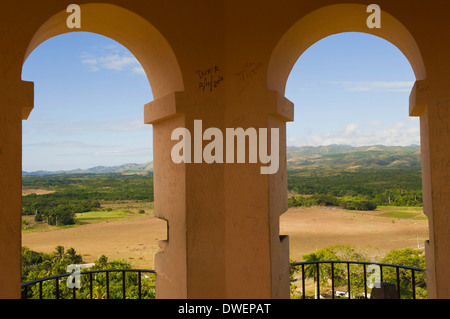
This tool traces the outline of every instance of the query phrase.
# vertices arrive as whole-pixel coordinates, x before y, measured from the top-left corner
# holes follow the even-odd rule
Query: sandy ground
[[[426,220],[384,218],[373,216],[379,213],[350,212],[338,209],[314,208],[294,208],[288,210],[280,219],[280,234],[289,235],[291,258],[301,260],[301,255],[330,245],[341,244],[369,247],[373,254],[382,253],[395,248],[417,248],[418,244],[417,236],[419,236],[419,245],[423,249],[423,243],[428,237],[428,224]],[[118,259],[127,259],[134,268],[154,269],[153,262],[154,254],[159,250],[158,241],[166,239],[166,222],[150,216],[137,219],[115,221],[85,225],[77,227],[52,231],[22,233],[22,245],[36,251],[45,252],[52,252],[58,244],[68,248],[73,247],[83,258],[87,262],[95,261],[102,254],[108,256],[109,260]]]
[[[428,239],[428,224],[427,220],[375,217],[382,212],[360,212],[329,208],[292,208],[280,217],[280,234],[289,235],[291,258],[300,261],[302,255],[330,245],[345,244],[361,247],[373,256],[383,254],[392,249],[413,248],[424,248],[424,241]]]
[[[96,223],[72,228],[41,232],[24,233],[22,236],[22,245],[39,252],[53,252],[58,244],[68,248],[73,247],[77,252],[82,255],[84,261],[88,262],[92,262],[96,260],[103,254],[107,256],[110,261],[116,259],[126,259],[132,264],[133,268],[137,268],[154,269],[153,260],[154,255],[159,249],[158,240],[166,240],[166,222],[153,217],[146,217],[144,218],[120,221]]]
[[[22,189],[22,195],[26,195],[33,194],[40,195],[53,193],[56,191],[41,189]]]

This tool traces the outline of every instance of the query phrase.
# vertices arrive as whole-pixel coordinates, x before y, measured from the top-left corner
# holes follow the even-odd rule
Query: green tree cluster
[[[345,209],[354,210],[374,210],[377,208],[377,204],[373,201],[362,196],[350,197],[349,196],[343,197],[337,197],[332,195],[322,194],[315,194],[311,196],[293,196],[288,199],[288,206],[291,207],[306,206],[304,207],[319,206],[333,206],[340,207]]]
[[[405,168],[361,169],[350,172],[343,169],[330,169],[326,170],[308,169],[288,169],[288,174],[287,181],[289,190],[295,193],[305,195],[329,195],[341,198],[346,197],[362,197],[372,201],[379,206],[422,206],[421,168],[417,168]]]
[[[30,194],[32,195],[23,196],[22,205],[22,215],[35,215],[35,221],[44,221],[51,225],[72,225],[76,223],[75,214],[80,213],[97,210],[101,207],[100,202],[96,200],[73,200],[61,198],[52,198],[45,195],[40,195]]]
[[[36,252],[25,247],[22,247],[22,282],[29,282],[38,279],[63,274],[67,274],[67,266],[74,264],[83,264],[84,262],[81,256],[72,248],[66,249],[62,246],[57,246],[54,252],[49,254]],[[130,269],[133,267],[124,260],[114,260],[109,262],[107,257],[102,255],[89,270],[120,269]],[[92,299],[105,299],[107,296],[106,272],[93,274],[93,280]],[[109,299],[122,299],[122,272],[111,272],[108,274],[109,288]],[[146,299],[155,299],[155,287],[154,276],[150,274],[142,273],[141,282],[141,298]],[[139,279],[137,273],[125,273],[126,294],[126,298],[133,299],[137,299],[139,295]],[[81,275],[81,287],[76,290],[76,299],[91,299],[90,280],[89,275]],[[42,295],[44,299],[54,299],[56,295],[56,287],[55,280],[43,281],[42,288]],[[59,279],[59,298],[68,299],[72,298],[73,289],[69,289],[67,283],[67,277],[63,277]],[[39,285],[33,285],[28,291],[28,299],[38,299],[40,294]]]
[[[100,200],[136,200],[153,201],[153,175],[124,175],[116,173],[103,173],[99,174],[58,174],[35,176],[24,175],[22,180],[24,188],[53,190],[56,192],[40,195],[33,194],[22,196],[22,215],[35,215],[35,221],[44,221],[51,225],[71,225],[76,223],[75,214],[80,213],[97,210],[101,208]]]
[[[377,261],[370,260],[367,253],[360,249],[350,245],[333,245],[302,256],[302,261],[308,262],[321,261],[341,261],[374,262],[425,269],[425,257],[423,250],[413,249],[395,249],[390,251],[383,257]],[[310,279],[314,280],[315,290],[315,298],[317,298],[317,287],[320,287],[321,292],[331,289],[331,278],[333,273],[334,279],[335,290],[347,291],[348,279],[348,269],[346,263],[334,263],[333,268],[330,263],[321,263],[318,268],[316,263],[305,265],[305,279]],[[350,292],[352,298],[358,298],[364,295],[365,289],[370,293],[370,288],[366,287],[367,283],[364,279],[364,265],[350,264]],[[413,291],[412,286],[412,271],[407,269],[399,269],[401,299],[411,299]],[[424,272],[415,271],[416,298],[426,298],[426,285]],[[395,267],[383,267],[383,281],[397,285],[397,275]],[[300,298],[302,293],[298,291],[296,284],[291,283],[291,298]],[[301,273],[301,267],[291,267],[291,278],[293,278]],[[366,266],[366,281],[372,275]],[[291,263],[296,261],[291,260]]]

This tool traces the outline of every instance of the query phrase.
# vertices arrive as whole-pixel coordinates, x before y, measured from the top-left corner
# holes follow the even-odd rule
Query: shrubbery
[[[417,249],[395,249],[388,252],[384,257],[372,258],[362,249],[349,245],[333,245],[302,256],[302,261],[349,261],[381,263],[419,268],[425,270],[425,258],[424,251]],[[350,270],[351,274],[350,279],[352,299],[364,295],[365,287],[367,283],[364,279],[364,269],[362,265],[350,264]],[[346,291],[348,283],[347,265],[344,263],[335,263],[333,269],[335,289]],[[411,271],[400,269],[400,286],[402,299],[412,299],[412,289],[411,285],[412,279]],[[319,266],[320,291],[324,292],[331,289],[331,284],[332,271],[331,264],[324,263]],[[426,298],[427,294],[426,291],[425,272],[415,272],[416,298]],[[383,269],[383,282],[388,282],[397,285],[397,274],[395,268],[385,266]],[[317,268],[316,264],[307,264],[305,267],[305,275],[306,279],[313,279],[316,285],[317,272]],[[291,283],[291,298],[300,298],[302,293],[297,290],[296,284]],[[292,283],[295,276],[301,274],[301,267],[291,267],[290,275]],[[366,266],[366,277],[371,274]],[[291,259],[291,263],[296,262]]]
[[[101,207],[100,200],[138,200],[153,201],[153,176],[151,173],[145,176],[137,175],[133,175],[109,174],[106,173],[102,174],[69,174],[34,176],[23,176],[23,186],[27,188],[42,188],[55,190],[54,193],[39,195],[33,194],[22,196],[22,215],[35,215],[35,221],[44,221],[51,225],[71,225],[76,223],[75,214],[80,213],[99,210]]]
[[[298,194],[310,195],[317,194],[326,194],[338,197],[363,197],[374,202],[380,206],[422,206],[422,187],[421,170],[418,166],[417,168],[406,168],[360,169],[352,172],[338,168],[326,170],[310,169],[288,169],[287,176],[288,190]]]
[[[36,252],[22,246],[22,282],[29,282],[38,279],[67,273],[67,266],[71,264],[83,264],[84,262],[81,255],[77,254],[73,248],[65,249],[61,246],[57,246],[54,252],[49,254]],[[102,255],[89,270],[116,269],[130,269],[133,267],[124,260],[114,260],[108,263],[108,258]],[[122,299],[122,273],[118,272],[113,272],[109,274],[109,297],[112,299]],[[93,299],[103,299],[107,297],[106,288],[106,273],[98,273],[93,276],[93,288],[92,295]],[[142,299],[151,299],[155,298],[155,285],[153,275],[149,277],[144,272],[141,277],[142,295]],[[130,273],[126,275],[126,298],[137,299],[139,291],[138,292],[139,279],[136,273]],[[76,299],[87,299],[91,298],[90,291],[89,275],[81,275],[81,286],[76,292]],[[56,295],[55,280],[49,280],[42,283],[42,297],[45,299],[54,299]],[[67,277],[64,277],[59,280],[59,294],[62,299],[72,298],[72,290],[67,287]],[[40,298],[39,285],[32,285],[28,290],[27,299]]]
[[[306,207],[315,206],[333,206],[340,207],[345,209],[354,210],[374,210],[378,207],[375,202],[364,198],[358,197],[339,197],[328,195],[315,194],[310,196],[301,196],[291,197],[288,199],[288,203],[289,207],[295,207],[302,206]]]

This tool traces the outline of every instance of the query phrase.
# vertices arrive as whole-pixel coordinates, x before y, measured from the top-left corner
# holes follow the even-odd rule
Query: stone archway
[[[46,21],[36,32],[30,42],[25,54],[24,61],[39,44],[52,37],[69,32],[83,31],[95,33],[108,37],[124,45],[138,60],[144,69],[151,85],[154,98],[157,99],[171,93],[184,90],[183,80],[177,59],[170,45],[160,32],[147,21],[135,13],[115,5],[107,4],[85,4],[81,6],[81,29],[69,29],[66,23],[68,15],[66,11],[59,12]]]
[[[426,77],[426,70],[419,47],[410,32],[395,18],[388,13],[383,11],[381,12],[382,22],[382,27],[371,29],[366,25],[366,18],[368,15],[366,12],[367,6],[356,4],[337,4],[323,7],[312,12],[303,17],[290,27],[277,44],[273,51],[268,65],[267,78],[267,89],[284,93],[285,85],[291,70],[295,63],[303,52],[316,42],[330,35],[345,32],[362,32],[378,36],[390,42],[401,50],[411,64],[417,80],[424,80]]]
[[[436,199],[433,202],[433,182],[430,166],[437,168],[438,164],[431,159],[433,149],[429,146],[430,134],[430,123],[439,120],[439,115],[433,114],[432,119],[426,110],[433,102],[432,92],[428,91],[430,83],[427,79],[427,72],[421,51],[414,37],[400,21],[386,11],[381,11],[382,23],[382,28],[369,28],[366,23],[366,17],[370,14],[366,13],[367,6],[359,4],[339,4],[325,6],[309,13],[293,24],[284,34],[274,48],[269,60],[267,72],[267,89],[284,95],[287,80],[294,65],[301,55],[311,46],[318,41],[331,35],[346,32],[361,32],[377,36],[386,40],[397,47],[407,58],[414,72],[416,80],[410,96],[410,116],[421,116],[422,173],[424,200],[424,212],[429,220],[430,241],[425,242],[427,265],[427,280],[429,292],[429,298],[441,298],[446,292],[443,288],[440,293],[438,287],[439,282],[437,273],[440,269],[441,278],[447,278],[446,267],[445,247],[449,238],[445,238],[446,226],[433,222],[433,210],[437,211]],[[440,254],[442,259],[438,262],[435,249],[436,238],[440,238],[442,247]],[[435,188],[435,194],[443,200],[443,191]],[[441,101],[440,106],[449,100]],[[434,88],[442,94],[436,86]],[[443,216],[438,216],[441,221]],[[441,287],[446,286],[442,282]]]
[[[0,153],[5,152],[8,156],[2,157],[1,177],[8,185],[2,194],[3,212],[0,224],[5,225],[4,229],[0,230],[0,250],[2,254],[0,266],[0,272],[10,275],[0,278],[0,297],[9,298],[20,298],[21,268],[21,222],[20,218],[21,204],[21,129],[21,120],[27,119],[33,107],[33,83],[20,80],[21,69],[23,64],[32,51],[43,42],[52,37],[69,32],[80,31],[96,33],[110,38],[124,45],[138,60],[144,69],[151,86],[155,102],[162,97],[184,90],[183,77],[175,54],[165,37],[149,22],[134,12],[112,4],[80,4],[82,24],[80,29],[70,29],[67,25],[68,14],[65,7],[42,23],[37,21],[47,14],[55,11],[47,8],[40,8],[39,14],[28,21],[26,34],[30,34],[30,26],[40,26],[34,29],[31,38],[23,37],[15,43],[12,50],[15,54],[5,61],[5,77],[2,86],[10,89],[2,100],[2,105],[8,106],[1,120],[8,124],[1,127],[7,134],[2,134],[1,141],[4,146]],[[21,51],[21,55],[16,54]]]

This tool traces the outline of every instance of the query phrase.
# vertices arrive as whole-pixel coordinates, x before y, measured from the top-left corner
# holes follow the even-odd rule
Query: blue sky
[[[96,34],[75,32],[51,38],[35,49],[24,64],[22,79],[35,82],[35,107],[28,120],[23,121],[23,171],[86,168],[101,165],[118,165],[126,163],[143,163],[152,160],[152,130],[150,125],[143,124],[143,105],[152,100],[151,88],[141,66],[128,50],[113,40]],[[370,35],[358,33],[344,33],[325,38],[313,45],[300,57],[289,76],[285,94],[295,105],[295,121],[287,124],[288,146],[346,144],[357,146],[379,144],[388,145],[402,145],[419,144],[419,120],[408,116],[408,98],[415,78],[409,62],[398,49],[387,41]]]

